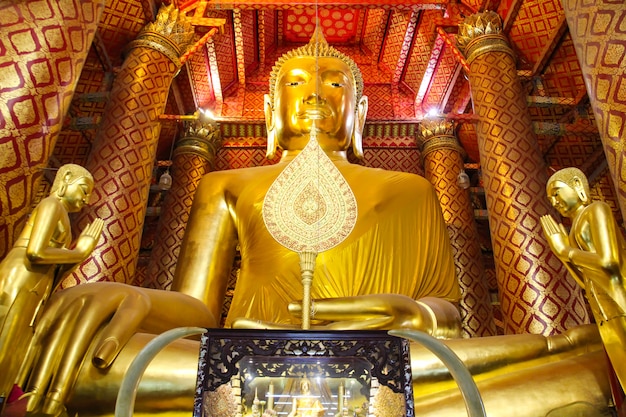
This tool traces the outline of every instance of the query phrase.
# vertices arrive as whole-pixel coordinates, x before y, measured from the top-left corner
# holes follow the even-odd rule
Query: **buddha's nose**
[[[312,105],[317,104],[323,102],[323,100],[319,95],[317,92],[313,92],[306,98],[305,102]]]

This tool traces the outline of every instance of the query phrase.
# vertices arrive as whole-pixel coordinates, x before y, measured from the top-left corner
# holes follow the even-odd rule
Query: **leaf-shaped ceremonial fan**
[[[316,136],[316,129],[313,125],[309,142],[301,152],[290,162],[272,184],[265,197],[262,212],[265,224],[272,237],[283,246],[299,254],[303,284],[302,329],[310,329],[310,310],[311,301],[310,290],[317,254],[334,247],[346,239],[353,229],[357,219],[357,207],[356,200],[352,191],[342,174],[319,146]]]

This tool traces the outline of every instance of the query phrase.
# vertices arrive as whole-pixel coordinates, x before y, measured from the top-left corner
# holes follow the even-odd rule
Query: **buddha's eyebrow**
[[[350,79],[347,74],[343,71],[334,69],[330,69],[326,70],[321,73],[323,77],[332,76],[337,76],[345,79],[348,80]]]
[[[291,76],[299,76],[304,77],[311,76],[309,72],[300,68],[295,68],[286,72],[283,76],[283,78]]]

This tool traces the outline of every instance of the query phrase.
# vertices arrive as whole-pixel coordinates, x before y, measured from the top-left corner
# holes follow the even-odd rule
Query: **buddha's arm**
[[[620,242],[613,215],[609,206],[602,202],[595,202],[585,208],[585,211],[581,214],[583,222],[587,222],[589,226],[589,233],[583,233],[579,230],[573,230],[576,236],[577,241],[584,243],[587,248],[580,249],[575,247],[569,247],[568,258],[570,262],[579,267],[592,271],[600,272],[605,275],[615,279],[621,282],[622,278],[620,274],[621,258],[622,256]]]
[[[65,215],[63,206],[55,199],[50,197],[43,200],[37,208],[30,233],[26,253],[30,262],[41,264],[74,264],[83,261],[91,252],[94,248],[101,234],[103,223],[102,219],[97,219],[85,228],[78,239],[73,249],[49,246],[60,218]]]
[[[50,242],[60,219],[65,215],[64,210],[60,203],[53,198],[46,198],[39,205],[35,213],[26,250],[26,254],[30,262],[44,264],[74,264],[82,261],[89,255],[96,245],[100,236],[104,224],[102,219],[97,219],[85,228],[78,239],[74,248],[72,249],[50,246]]]
[[[448,301],[433,297],[426,297],[417,301],[407,296],[396,294],[371,294],[360,296],[335,298],[331,299],[315,300],[313,304],[314,313],[312,318],[324,321],[331,321],[331,323],[320,328],[344,330],[364,329],[369,330],[407,328],[424,331],[437,337],[454,338],[460,335],[460,316],[456,307]],[[301,317],[301,303],[290,303],[289,308],[290,312],[296,316]]]
[[[234,203],[234,198],[228,190],[228,181],[231,176],[226,173],[216,173],[207,175],[202,179],[194,196],[194,200],[177,264],[172,289],[192,296],[202,301],[215,317],[220,317],[223,302],[236,251],[237,240],[233,207]]]

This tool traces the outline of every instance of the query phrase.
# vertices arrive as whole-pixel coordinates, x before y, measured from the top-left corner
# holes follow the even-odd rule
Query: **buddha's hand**
[[[76,242],[75,249],[83,253],[85,258],[94,250],[102,233],[104,222],[101,218],[96,218],[93,222],[86,227],[81,233]]]
[[[553,253],[563,261],[568,262],[568,256],[570,248],[568,234],[565,228],[562,224],[558,224],[551,215],[543,215],[540,219],[543,230]]]
[[[407,296],[399,294],[375,294],[367,295],[312,300],[311,323],[311,330],[387,330],[404,328],[420,330],[441,338],[455,338],[461,335],[461,322],[459,310],[451,303],[445,300],[433,297],[426,297],[416,301]],[[238,318],[232,322],[232,328],[275,329],[296,329],[298,325],[275,323],[246,318]],[[302,315],[302,304],[298,302],[289,303],[289,312],[299,319]]]
[[[27,391],[31,395],[28,404],[28,411],[52,415],[56,415],[62,410],[81,367],[90,366],[88,361],[83,365],[83,359],[92,343],[96,344],[91,362],[98,368],[106,368],[111,364],[129,338],[135,333],[150,310],[151,303],[147,293],[140,288],[118,283],[100,282],[79,285],[59,292],[53,296],[47,305],[41,320],[36,327],[34,340],[28,353],[27,364],[31,365],[31,374]],[[97,232],[98,225],[92,231]]]
[[[443,299],[432,297],[427,297],[416,300],[404,295],[386,293],[313,300],[312,304],[311,319],[329,322],[324,327],[328,329],[345,330],[370,330],[413,329],[423,331],[436,337],[453,338],[460,336],[461,322],[459,311],[453,304]],[[291,303],[288,310],[294,315],[300,317],[302,312],[302,303]]]

